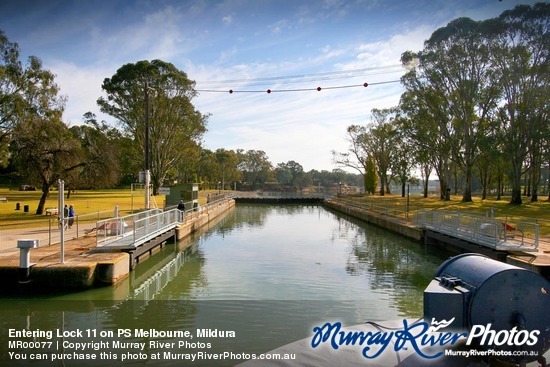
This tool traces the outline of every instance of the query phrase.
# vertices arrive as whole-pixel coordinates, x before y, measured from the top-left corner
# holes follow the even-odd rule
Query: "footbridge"
[[[127,252],[131,255],[130,264],[132,268],[139,257],[165,242],[176,235],[175,230],[184,220],[185,212],[175,209],[164,211],[160,209],[152,209],[146,211],[126,216],[107,219],[98,221],[96,225],[96,247],[92,252]]]

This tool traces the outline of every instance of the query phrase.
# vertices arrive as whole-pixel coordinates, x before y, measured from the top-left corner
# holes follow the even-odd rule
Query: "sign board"
[[[159,190],[159,194],[162,195],[170,195],[170,187],[160,187]]]

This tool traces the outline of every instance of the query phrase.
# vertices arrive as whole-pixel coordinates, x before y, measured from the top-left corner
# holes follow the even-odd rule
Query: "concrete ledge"
[[[207,211],[199,212],[196,217],[189,220],[182,224],[176,228],[176,239],[179,241],[196,232],[203,227],[209,224],[215,219],[227,211],[235,207],[235,201],[232,199],[222,201],[217,205],[209,207]]]
[[[327,207],[346,214],[350,216],[378,226],[417,241],[421,241],[424,235],[423,230],[402,222],[379,216],[361,208],[351,207],[333,200],[325,200],[323,204]]]
[[[118,257],[109,261],[102,261],[97,263],[96,270],[94,276],[96,285],[102,285],[106,284],[111,285],[116,283],[125,278],[129,275],[130,271],[129,258],[129,254],[125,253],[120,253]]]

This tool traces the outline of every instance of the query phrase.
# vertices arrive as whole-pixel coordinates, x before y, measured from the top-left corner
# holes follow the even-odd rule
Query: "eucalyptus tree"
[[[367,131],[366,126],[356,125],[354,124],[347,127],[347,135],[346,139],[350,145],[346,152],[338,152],[332,150],[333,162],[340,167],[350,168],[356,171],[363,176],[363,183],[365,192],[370,192],[372,185],[368,184],[376,177],[371,177],[377,172],[373,169],[374,164],[370,165],[369,164],[373,163],[367,140]]]
[[[216,187],[211,185],[218,181],[219,174],[218,171],[218,165],[216,160],[216,156],[214,152],[208,149],[201,149],[197,169],[198,179],[205,189],[211,189]]]
[[[529,154],[535,153],[531,160],[540,167],[540,153],[534,152],[533,149],[540,151],[536,146],[545,139],[541,135],[548,127],[548,103],[550,70],[548,57],[550,48],[550,3],[538,3],[532,6],[526,5],[518,5],[514,9],[503,12],[499,17],[484,22],[485,35],[490,40],[491,60],[503,90],[500,112],[500,127],[506,143],[504,146],[505,152],[511,164],[512,194],[510,204],[521,204],[522,175],[526,167],[526,162]]]
[[[400,113],[404,114],[404,118],[399,119],[401,133],[408,137],[415,148],[414,155],[418,164],[420,165],[424,183],[424,198],[428,193],[428,182],[430,173],[433,167],[439,179],[440,189],[440,198],[445,201],[450,199],[447,194],[451,178],[451,155],[450,138],[447,133],[451,128],[451,122],[445,106],[446,101],[437,90],[426,84],[418,75],[414,67],[401,80],[407,91],[402,94],[399,107]],[[407,65],[415,61],[416,55],[410,52],[402,54],[402,63]]]
[[[259,184],[263,184],[269,180],[272,176],[273,167],[266,153],[261,150],[251,150],[245,151],[240,148],[237,152],[239,159],[238,169],[242,172],[244,181],[255,187]]]
[[[89,112],[84,115],[84,124],[73,126],[69,129],[82,148],[82,160],[85,164],[81,171],[69,178],[65,178],[65,188],[100,188],[111,187],[120,182],[122,171],[120,157],[122,156],[120,142],[121,136],[120,132],[103,121],[98,123],[95,115]],[[67,190],[68,196],[71,190]]]
[[[392,171],[395,173],[396,179],[399,183],[401,187],[401,196],[406,197],[406,185],[412,178],[412,169],[417,165],[416,160],[419,155],[417,152],[414,142],[406,135],[404,131],[400,129],[401,123],[400,124],[401,116],[395,119],[396,125],[396,134],[394,140],[394,152],[392,162]]]
[[[223,189],[225,189],[228,183],[235,183],[242,180],[242,173],[238,170],[239,158],[236,152],[232,150],[227,150],[222,148],[218,148],[215,153],[215,157],[217,165],[218,179],[221,183]]]
[[[410,59],[414,55],[419,62],[416,68],[416,83],[407,85],[407,89],[420,93],[425,88],[438,94],[442,101],[438,115],[448,114],[448,124],[440,125],[452,151],[450,155],[462,168],[462,176],[464,181],[462,202],[472,201],[471,184],[473,166],[478,156],[479,138],[485,134],[489,114],[495,106],[499,95],[498,80],[489,55],[488,42],[480,30],[480,23],[467,18],[459,18],[452,21],[446,26],[436,30],[424,44],[423,50],[415,54],[411,52],[404,54]]]
[[[59,88],[55,82],[55,75],[48,70],[44,69],[41,60],[35,56],[30,56],[25,65],[20,59],[20,51],[17,43],[9,41],[2,30],[0,30],[0,163],[7,163],[9,142],[14,138],[10,135],[18,124],[31,120],[42,119],[46,120],[59,119],[62,114],[66,98],[59,94]]]
[[[398,165],[403,164],[398,158],[400,155],[399,149],[403,148],[398,145],[399,135],[395,121],[396,108],[389,109],[375,109],[371,110],[373,122],[368,127],[368,133],[366,136],[368,149],[372,157],[376,161],[377,172],[380,178],[380,195],[383,196],[387,193],[391,194],[389,184],[398,171]]]
[[[74,172],[80,172],[86,164],[82,158],[83,152],[79,142],[60,119],[46,119],[37,116],[18,123],[13,132],[14,138],[10,147],[14,161],[20,173],[30,182],[35,182],[41,185],[42,194],[35,214],[42,214],[46,200],[52,187],[61,179],[68,177]]]
[[[72,138],[67,126],[61,121],[66,99],[67,98],[59,94],[59,88],[55,81],[55,75],[43,67],[42,62],[38,57],[30,56],[25,67],[19,59],[19,49],[17,44],[9,42],[0,30],[0,50],[1,54],[0,75],[0,147],[4,161],[7,153],[17,169],[27,182],[39,185],[43,191],[35,214],[42,214],[46,200],[52,187],[59,179],[67,177],[69,173],[82,167],[80,143]]]
[[[23,67],[19,57],[19,48],[16,42],[10,42],[2,30],[0,30],[0,163],[6,166],[8,155],[7,149],[9,145],[10,133],[17,120],[16,114],[18,110],[18,103],[21,99],[21,92],[24,85],[22,76],[23,72]]]
[[[279,163],[275,169],[276,178],[278,182],[285,184],[292,185],[296,189],[300,189],[305,186],[312,183],[312,176],[308,173],[305,172],[302,165],[295,161],[292,160],[285,163]]]
[[[367,193],[372,189],[372,184],[368,184],[372,179],[372,167],[376,167],[377,176],[380,180],[380,195],[383,196],[390,191],[389,185],[391,180],[397,173],[397,165],[396,160],[398,147],[396,144],[398,136],[397,126],[394,121],[396,109],[373,109],[371,112],[373,121],[365,126],[355,125],[350,125],[347,129],[348,136],[347,139],[350,145],[348,152],[332,152],[334,163],[342,167],[347,167],[357,170],[364,178],[364,188]]]
[[[196,110],[191,101],[197,94],[194,81],[190,80],[185,73],[169,63],[158,60],[125,64],[110,78],[106,78],[101,86],[107,97],[100,97],[97,102],[103,112],[117,118],[123,129],[135,139],[142,152],[150,151],[150,165],[145,156],[143,169],[150,168],[154,195],[171,170],[178,162],[186,159],[185,148],[186,144],[196,144],[202,137],[206,130],[207,116]],[[144,156],[135,156],[136,162]]]

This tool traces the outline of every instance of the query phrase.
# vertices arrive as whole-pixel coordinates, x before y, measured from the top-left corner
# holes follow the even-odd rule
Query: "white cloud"
[[[56,75],[56,81],[61,90],[60,93],[69,97],[68,98],[64,115],[64,120],[71,125],[81,124],[84,113],[89,111],[95,113],[99,120],[113,121],[112,117],[102,114],[99,110],[96,101],[102,94],[101,86],[104,78],[112,76],[116,70],[106,67],[79,67],[74,64],[68,63],[63,60],[52,61],[48,66]]]
[[[233,17],[230,15],[226,16],[225,15],[222,19],[222,23],[225,25],[229,25],[233,23]]]

